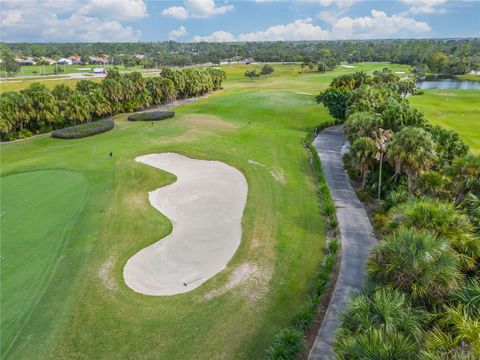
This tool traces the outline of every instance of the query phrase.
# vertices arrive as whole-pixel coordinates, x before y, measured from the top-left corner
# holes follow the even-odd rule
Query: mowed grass
[[[1,178],[1,197],[2,201],[1,218],[1,237],[2,241],[1,254],[1,305],[2,309],[1,330],[1,347],[5,353],[23,325],[27,323],[30,314],[35,305],[35,301],[41,297],[52,271],[52,266],[58,258],[66,241],[70,240],[69,231],[83,205],[86,185],[83,176],[76,172],[57,170],[47,170],[15,174]]]
[[[409,97],[409,101],[424,114],[427,120],[433,124],[457,131],[466,143],[471,147],[474,152],[480,152],[480,91],[476,90],[467,90],[447,89],[443,90],[437,89],[424,90],[424,95]]]

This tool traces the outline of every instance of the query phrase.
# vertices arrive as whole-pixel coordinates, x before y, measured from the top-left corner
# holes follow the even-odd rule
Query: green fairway
[[[75,172],[56,170],[21,173],[1,178],[2,211],[1,216],[1,236],[2,240],[1,259],[2,268],[1,277],[1,307],[9,311],[2,311],[1,328],[1,344],[3,351],[7,351],[8,347],[25,322],[28,322],[29,315],[42,295],[65,241],[70,240],[69,231],[83,205],[85,193],[85,182],[83,176]]]
[[[325,243],[325,221],[321,214],[316,184],[303,141],[316,126],[330,123],[331,119],[325,108],[316,104],[312,95],[327,87],[333,77],[352,71],[371,72],[389,66],[395,70],[408,72],[408,66],[367,63],[326,73],[299,73],[300,65],[275,65],[275,73],[267,78],[252,80],[243,77],[247,65],[225,66],[229,79],[223,85],[224,89],[206,98],[175,108],[176,117],[159,122],[128,122],[126,114],[115,117],[116,127],[112,131],[91,137],[74,140],[51,139],[48,135],[3,145],[0,170],[2,178],[2,252],[6,252],[2,261],[2,308],[14,303],[19,309],[2,320],[2,348],[11,346],[9,353],[1,355],[8,359],[261,359],[277,331],[292,323],[296,312],[308,294],[311,279],[322,260]],[[239,248],[225,269],[194,291],[180,295],[161,297],[144,296],[134,292],[124,284],[122,272],[126,261],[139,250],[157,241],[171,231],[172,224],[149,204],[148,192],[175,181],[172,175],[135,162],[135,156],[170,151],[196,158],[218,160],[238,168],[248,181],[248,196],[242,223],[242,239]],[[13,264],[19,272],[15,277],[31,284],[28,293],[3,291],[3,277],[11,273],[9,251],[23,254]],[[246,264],[256,272],[233,286],[229,285],[237,270]],[[428,115],[430,90],[423,95],[410,99]],[[23,229],[6,238],[3,232],[19,227]],[[21,216],[10,217],[12,207],[21,210]],[[4,286],[17,286],[13,280],[7,280]],[[3,329],[6,320],[9,331],[6,339]],[[39,255],[32,260],[26,258],[29,252]],[[474,100],[464,105],[475,109]],[[18,206],[26,199],[29,205]]]
[[[480,152],[480,91],[476,90],[431,89],[425,90],[423,95],[409,97],[409,101],[424,114],[427,120],[433,124],[437,125],[457,131],[467,144],[476,152]]]

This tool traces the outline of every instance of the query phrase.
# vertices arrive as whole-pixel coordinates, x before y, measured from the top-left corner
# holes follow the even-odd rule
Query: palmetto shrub
[[[76,139],[90,136],[102,133],[113,129],[115,125],[114,121],[109,119],[86,123],[57,130],[52,132],[52,137],[62,139]]]
[[[130,115],[128,118],[129,121],[155,121],[162,120],[174,117],[175,116],[175,112],[169,111],[153,111],[151,112],[143,112]]]
[[[473,228],[469,220],[468,216],[459,212],[449,203],[434,199],[422,199],[414,198],[409,201],[396,206],[390,209],[388,213],[388,218],[389,222],[387,228],[393,230],[402,227],[412,227],[417,229],[429,230],[434,233],[449,240],[451,246],[458,254],[462,268],[466,270],[473,269],[477,266],[477,261],[480,256],[480,239],[473,234]]]
[[[373,281],[409,294],[417,301],[431,303],[438,301],[458,288],[462,276],[459,270],[459,262],[457,254],[451,249],[448,240],[429,231],[406,228],[400,228],[385,237],[374,249],[372,258],[367,262],[367,269],[370,277]]]

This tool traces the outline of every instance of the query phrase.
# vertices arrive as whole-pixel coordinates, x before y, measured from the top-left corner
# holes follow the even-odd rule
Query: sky
[[[6,42],[144,42],[173,40],[181,42],[308,40],[407,38],[437,38],[480,37],[480,0],[289,0],[245,0],[241,1],[225,0],[185,0],[181,1],[149,0],[0,0],[0,40]]]

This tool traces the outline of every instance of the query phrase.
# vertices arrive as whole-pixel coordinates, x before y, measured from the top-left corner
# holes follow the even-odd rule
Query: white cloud
[[[196,42],[203,42],[201,41],[210,42],[231,42],[238,41],[238,39],[232,34],[228,32],[224,31],[215,31],[217,32],[213,32],[211,35],[205,36],[194,36],[193,41]]]
[[[441,6],[447,2],[447,0],[399,0],[410,7],[408,12],[414,14],[419,14],[426,13],[424,14],[439,13],[444,13],[445,9]]]
[[[168,34],[170,40],[175,40],[186,35],[187,33],[187,31],[185,27],[184,26],[180,26],[178,29],[170,31]]]
[[[355,18],[345,17],[338,19],[333,25],[331,31],[332,38],[337,39],[366,39],[377,38],[406,37],[421,33],[429,32],[431,29],[427,23],[417,21],[413,18],[409,18],[399,15],[388,16],[384,11],[372,10],[370,18],[369,16]]]
[[[166,16],[170,16],[179,19],[184,20],[190,18],[207,18],[214,15],[223,14],[229,11],[233,10],[234,6],[230,5],[216,6],[214,0],[184,0],[184,6],[175,6],[167,8],[162,11],[162,15]]]
[[[2,32],[2,41],[82,41],[86,42],[95,41],[135,41],[140,39],[141,33],[130,26],[124,26],[120,21],[137,19],[148,15],[143,0],[119,0],[114,2],[109,0],[103,1],[97,0],[79,1],[75,0],[67,1],[43,0],[19,1],[8,1],[2,0],[2,8],[0,12],[0,21]],[[100,4],[96,13],[96,4]]]
[[[86,4],[80,7],[78,11],[79,14],[112,19],[121,20],[129,20],[138,19],[148,16],[147,8],[143,0],[89,0]]]
[[[334,21],[330,29],[323,29],[319,26],[314,24],[312,18],[300,19],[288,24],[272,26],[263,31],[259,31],[237,35],[224,31],[218,31],[206,36],[195,36],[192,40],[197,42],[202,41],[210,42],[259,41],[297,40],[323,40],[346,39],[365,39],[399,37],[408,37],[429,32],[431,29],[427,23],[416,21],[415,19],[397,15],[389,16],[382,11],[372,10],[370,16],[360,17],[356,18],[344,17]]]

